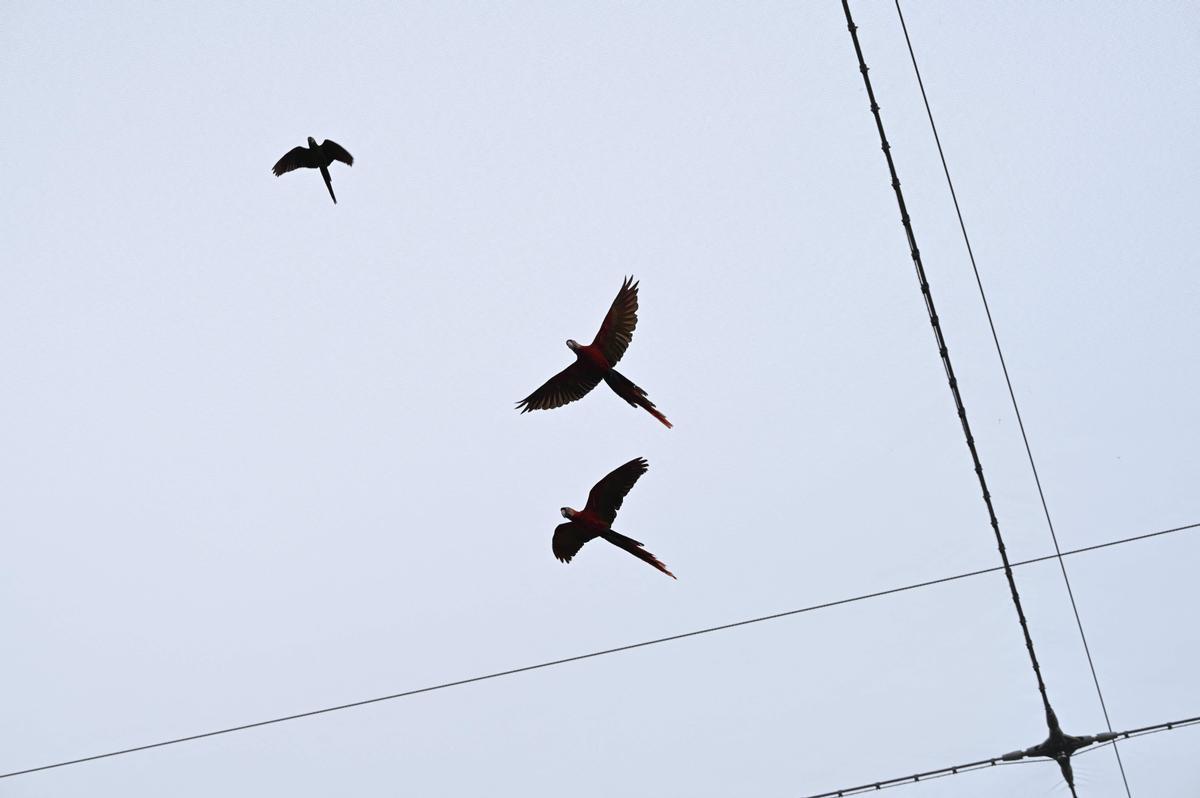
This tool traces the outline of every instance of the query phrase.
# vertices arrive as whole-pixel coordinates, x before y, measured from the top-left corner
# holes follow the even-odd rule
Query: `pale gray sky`
[[[925,317],[839,3],[293,4],[7,4],[0,29],[5,191],[0,202],[0,522],[3,526],[0,772],[456,679],[997,564],[998,558]],[[338,714],[2,781],[2,796],[420,795],[795,796],[993,755],[1039,742],[1044,734],[1036,691],[1002,575],[992,576]],[[1189,4],[921,3],[907,13],[1063,547],[1076,547],[1200,520],[1197,215],[1200,14]],[[1052,551],[892,4],[859,1],[854,12],[1012,557]],[[1200,714],[1197,533],[1076,556],[1068,563],[1116,728]],[[626,273],[642,279],[640,327],[622,365],[677,425],[670,431],[601,390],[563,410],[519,416],[512,405],[571,359],[564,338],[590,338]],[[1051,695],[1069,732],[1098,732],[1104,726],[1059,573],[1052,562],[1018,572]],[[603,473],[640,454],[652,465],[625,502],[617,528],[645,542],[680,578],[676,583],[612,547],[591,543],[569,567],[552,559],[550,531]],[[1128,742],[1123,755],[1135,797],[1200,792],[1200,730],[1188,729]],[[1052,764],[997,768],[897,791],[922,798],[1066,794]],[[270,165],[308,136],[341,142],[357,161],[334,169],[337,207],[312,172],[273,178]],[[1078,761],[1081,797],[1123,795],[1110,752]]]

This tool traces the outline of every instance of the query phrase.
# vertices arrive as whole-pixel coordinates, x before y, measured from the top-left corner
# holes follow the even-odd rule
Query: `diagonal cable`
[[[967,231],[949,169],[899,0],[894,0],[895,5],[913,67],[956,213],[959,224],[1005,381],[1042,507],[1056,552],[1061,551],[1017,400],[993,318]],[[1059,557],[1059,564],[1098,698],[1101,706],[1107,730],[1112,732],[1112,725],[1093,659],[1064,562]],[[1114,742],[1113,748],[1127,797],[1131,798],[1130,788],[1118,747]]]
[[[568,657],[390,694],[185,736],[9,772],[0,773],[0,779],[14,777],[218,736],[417,695],[623,652],[750,625],[887,596],[1001,571],[1002,565],[981,569],[771,614]],[[1066,551],[1062,556],[1070,556],[1139,541],[1143,541],[1181,532],[1200,530],[1200,522],[1151,532]],[[1056,559],[1057,555],[1051,554],[1016,562],[1014,568]]]
[[[969,423],[929,284],[915,237],[894,162],[884,128],[857,32],[847,0],[841,1],[876,125],[899,209],[902,223],[935,339],[978,480],[1014,604],[1049,726],[1053,713],[1026,619],[975,442]]]

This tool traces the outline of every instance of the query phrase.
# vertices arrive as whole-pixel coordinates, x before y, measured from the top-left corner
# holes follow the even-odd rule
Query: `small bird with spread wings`
[[[517,405],[522,414],[534,410],[553,409],[582,398],[603,380],[620,397],[635,407],[641,406],[668,428],[673,426],[648,398],[645,391],[613,368],[623,355],[630,344],[637,321],[638,299],[638,284],[630,276],[624,282],[592,343],[584,346],[569,338],[565,344],[576,354],[576,361],[558,373]]]
[[[319,169],[334,203],[338,203],[332,187],[331,177],[328,168],[333,161],[340,161],[349,166],[353,166],[353,156],[338,144],[328,139],[318,145],[313,137],[308,137],[308,147],[296,147],[283,156],[275,165],[272,170],[276,177],[299,168],[315,168]]]
[[[654,555],[644,549],[642,543],[614,531],[611,527],[625,497],[642,474],[648,470],[648,462],[643,458],[637,458],[619,467],[604,477],[591,489],[584,510],[561,507],[561,514],[569,520],[555,528],[552,541],[552,549],[557,559],[569,563],[587,541],[600,537],[649,564],[672,578],[677,578]]]

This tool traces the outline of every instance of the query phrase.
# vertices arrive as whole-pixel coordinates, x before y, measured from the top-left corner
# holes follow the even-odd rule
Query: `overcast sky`
[[[0,773],[476,675],[999,564],[996,549],[925,315],[840,5],[825,3],[5,4],[0,27],[0,104],[5,110],[0,249],[0,684]],[[3,796],[422,795],[797,796],[1000,754],[1043,739],[1041,708],[1003,576],[994,575],[311,719],[0,781]],[[906,12],[1061,543],[1066,549],[1200,521],[1198,187],[1200,183],[1200,14],[1192,4],[919,2]],[[1053,551],[892,4],[862,1],[853,7],[918,237],[1012,558]],[[1200,533],[1183,533],[1070,558],[1067,563],[1116,729],[1200,715],[1200,627],[1195,620]],[[622,367],[677,425],[669,431],[606,389],[557,411],[518,415],[512,405],[571,360],[565,338],[590,339],[626,274],[642,280],[640,322]],[[1017,572],[1051,697],[1068,732],[1097,733],[1105,726],[1056,564]],[[597,478],[637,455],[651,464],[624,504],[616,528],[644,542],[680,577],[676,582],[600,541],[563,566],[549,550],[559,506],[580,506]],[[1191,795],[1200,790],[1200,728],[1132,740],[1122,747],[1133,796]],[[921,798],[1066,794],[1052,763],[990,769],[896,791]],[[345,145],[356,165],[333,165],[336,207],[313,171],[272,177],[270,165],[309,135]],[[1123,796],[1111,751],[1076,761],[1081,797]]]

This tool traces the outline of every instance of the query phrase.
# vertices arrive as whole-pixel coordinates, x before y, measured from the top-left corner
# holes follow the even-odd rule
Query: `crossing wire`
[[[233,733],[437,691],[604,656],[779,619],[980,576],[1003,570],[1003,565],[985,568],[776,613],[549,661],[437,684],[396,693],[190,735],[4,773],[0,773],[0,779],[20,776]],[[1177,533],[1200,529],[1198,522],[1065,551],[1061,556],[1071,556],[1140,541],[1154,539]],[[1021,567],[1056,559],[1055,553],[1012,563],[1011,567]]]
[[[999,756],[963,764],[935,769],[905,776],[892,778],[808,796],[803,798],[843,798],[850,796],[876,792],[888,789],[1003,765],[1050,763],[1053,760],[1036,760],[1024,759],[1006,761],[1005,756]],[[1118,739],[1127,739],[1177,729],[1200,724],[1200,715],[1176,721],[1167,722],[1116,733]],[[1114,743],[1114,741],[1106,741],[1081,750],[1076,756],[1093,751]]]
[[[1030,661],[1049,726],[1053,712],[1008,556],[960,391],[914,233],[895,165],[880,114],[880,107],[875,96],[848,0],[842,0],[843,9],[878,132],[900,213],[902,223],[939,353],[962,427],[1002,562],[1012,601],[1016,610]]]
[[[1061,550],[1013,386],[981,277],[970,241],[945,155],[899,0],[894,0],[896,9],[937,149],[981,299],[1019,429],[1045,517],[1056,553]],[[1087,638],[1064,561],[1059,557],[1058,561],[1105,722],[1107,731],[1112,732],[1112,725]],[[1113,749],[1127,797],[1131,798],[1131,791],[1118,747],[1114,742]]]

